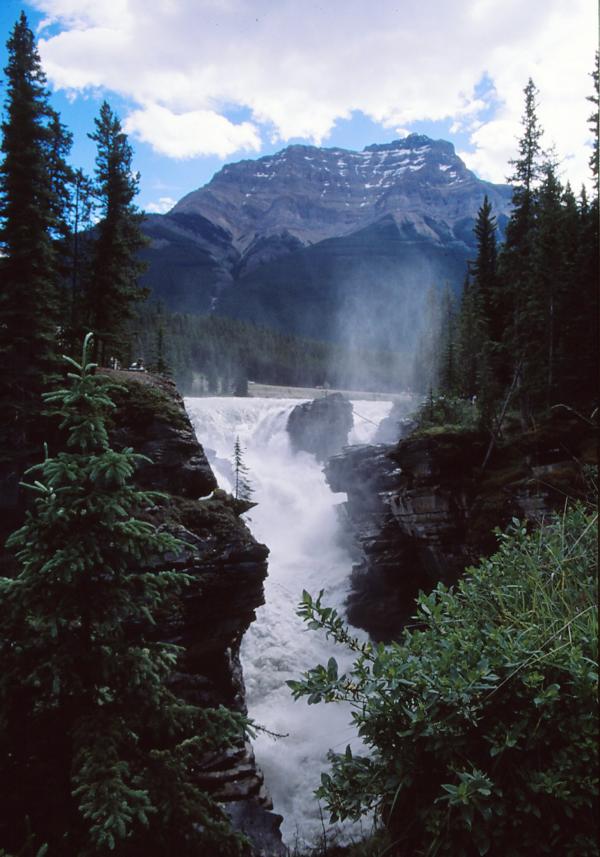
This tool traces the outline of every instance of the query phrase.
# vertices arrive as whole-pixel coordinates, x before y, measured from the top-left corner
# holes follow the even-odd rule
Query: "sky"
[[[452,141],[460,157],[483,179],[503,183],[511,171],[508,161],[515,156],[523,105],[523,89],[531,76],[539,90],[538,116],[545,133],[544,146],[555,153],[563,180],[569,180],[576,190],[588,180],[591,137],[587,122],[594,55],[599,38],[595,0],[338,0],[29,0],[0,0],[0,63],[6,65],[5,43],[22,8],[36,36],[53,103],[74,135],[72,164],[93,172],[94,144],[86,137],[105,98],[120,117],[134,149],[134,166],[141,174],[139,205],[149,212],[166,211],[186,193],[205,184],[226,163],[270,154],[294,142],[360,150],[368,144],[388,142],[414,132]],[[6,97],[2,76],[0,98]]]

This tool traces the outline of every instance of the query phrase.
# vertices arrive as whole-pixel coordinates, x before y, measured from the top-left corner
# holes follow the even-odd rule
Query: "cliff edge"
[[[347,502],[343,504],[346,526],[352,537],[354,556],[352,590],[347,604],[349,622],[368,631],[374,639],[386,641],[397,637],[414,613],[414,599],[420,590],[429,591],[440,581],[447,585],[454,584],[464,569],[482,556],[491,554],[496,548],[495,527],[504,528],[513,517],[538,522],[548,513],[563,508],[567,499],[585,496],[587,490],[583,465],[597,463],[597,437],[593,426],[567,410],[554,412],[551,418],[533,430],[508,437],[482,468],[490,438],[475,431],[437,430],[412,434],[397,443],[350,447],[328,461],[324,472],[333,492],[347,492]]]

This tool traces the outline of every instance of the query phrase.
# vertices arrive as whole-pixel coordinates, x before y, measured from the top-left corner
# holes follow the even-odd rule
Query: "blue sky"
[[[546,131],[546,146],[555,145],[563,173],[577,188],[587,177],[590,139],[586,121],[597,30],[594,5],[587,0],[518,0],[381,0],[373,7],[362,0],[303,0],[126,0],[3,0],[0,9],[2,67],[6,59],[5,42],[22,7],[40,40],[39,47],[52,95],[52,102],[74,134],[72,163],[92,171],[95,145],[86,138],[104,97],[121,117],[135,150],[135,166],[142,176],[139,204],[149,210],[164,210],[189,191],[205,184],[224,163],[268,154],[296,142],[357,149],[417,132],[452,141],[471,169],[490,181],[504,181],[519,131],[523,87],[531,74],[540,91],[540,119]]]

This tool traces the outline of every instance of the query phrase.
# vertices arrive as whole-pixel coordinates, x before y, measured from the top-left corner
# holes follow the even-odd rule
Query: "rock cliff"
[[[296,451],[302,450],[314,454],[317,460],[322,462],[339,452],[348,441],[349,433],[353,426],[353,410],[351,402],[341,393],[333,393],[318,399],[297,405],[290,413],[286,428],[289,435],[292,447]]]
[[[495,527],[505,527],[513,516],[537,521],[550,511],[563,507],[566,496],[580,497],[586,489],[581,463],[597,461],[596,443],[592,429],[576,417],[556,414],[550,422],[526,434],[516,434],[494,453],[485,472],[482,468],[489,438],[475,432],[442,432],[409,436],[396,444],[350,447],[328,461],[325,472],[332,491],[348,493],[344,509],[348,529],[353,534],[355,561],[347,614],[351,623],[367,630],[377,641],[395,638],[414,612],[414,599],[419,590],[429,591],[437,582],[454,583],[466,566],[496,549]]]

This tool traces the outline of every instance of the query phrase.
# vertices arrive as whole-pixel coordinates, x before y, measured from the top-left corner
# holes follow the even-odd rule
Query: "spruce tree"
[[[462,396],[469,398],[477,395],[479,391],[478,380],[479,376],[478,365],[481,348],[480,337],[480,327],[481,311],[479,295],[471,275],[470,266],[463,285],[459,314],[457,322],[457,355],[459,382],[459,391]]]
[[[253,493],[253,490],[248,477],[248,469],[244,461],[239,435],[235,441],[233,459],[234,481],[234,496],[236,500],[250,501]]]
[[[194,774],[204,766],[206,754],[239,740],[247,721],[225,709],[201,709],[178,698],[166,686],[181,650],[160,640],[154,624],[159,614],[167,625],[177,614],[176,595],[193,579],[187,574],[165,570],[164,553],[180,554],[181,543],[140,518],[144,511],[155,507],[161,495],[136,489],[130,480],[141,457],[128,448],[118,452],[110,447],[105,422],[112,408],[109,378],[95,374],[87,335],[80,364],[67,357],[71,368],[69,386],[44,396],[60,417],[67,448],[28,471],[35,502],[23,525],[6,543],[15,553],[20,568],[16,577],[0,579],[0,779],[7,790],[0,803],[0,847],[16,851],[31,833],[50,846],[49,855],[141,857],[150,854],[198,855],[202,853],[237,854],[241,846],[218,806],[194,784]]]
[[[474,230],[477,246],[477,256],[471,268],[481,301],[481,311],[483,318],[483,323],[487,326],[486,334],[496,342],[500,341],[504,332],[505,316],[501,300],[502,292],[498,279],[497,263],[496,220],[492,213],[492,207],[486,194],[479,210]]]
[[[580,279],[582,287],[581,310],[585,306],[587,318],[579,318],[579,346],[583,359],[579,369],[577,391],[579,400],[583,403],[592,401],[598,406],[597,360],[599,345],[599,300],[598,281],[600,269],[600,202],[598,193],[599,185],[599,154],[600,116],[598,108],[600,100],[600,55],[597,51],[595,58],[595,66],[592,74],[593,92],[588,100],[595,106],[589,118],[593,150],[590,159],[592,181],[595,192],[589,206],[581,205],[582,231],[580,262]]]
[[[594,86],[593,94],[587,98],[592,104],[594,109],[589,117],[590,129],[592,136],[592,152],[589,160],[596,196],[598,195],[599,185],[598,179],[599,173],[599,147],[600,125],[599,99],[600,91],[600,53],[596,51],[594,69],[591,75]]]
[[[26,16],[22,12],[7,43],[5,119],[2,124],[2,161],[0,166],[0,274],[2,281],[0,296],[0,363],[2,367],[0,395],[0,420],[10,447],[20,443],[39,408],[39,395],[56,366],[56,345],[59,322],[59,255],[55,239],[61,236],[63,218],[64,184],[68,170],[64,160],[70,145],[70,137],[49,105],[44,72]]]
[[[493,422],[494,412],[506,374],[507,356],[504,347],[504,340],[509,314],[505,293],[499,282],[496,235],[496,220],[486,195],[479,210],[474,232],[477,243],[477,255],[472,267],[473,283],[472,287],[473,343],[477,349],[476,386],[481,421],[488,428]]]
[[[557,382],[560,371],[561,340],[565,322],[566,295],[565,291],[569,284],[566,239],[566,214],[563,201],[564,191],[556,175],[554,164],[548,161],[543,167],[542,179],[538,193],[536,234],[532,262],[533,275],[528,317],[528,324],[531,341],[529,349],[530,361],[529,382],[532,393],[537,395],[538,407],[550,406],[556,402]]]
[[[507,297],[511,305],[511,315],[505,340],[511,364],[508,373],[515,372],[518,377],[518,392],[522,423],[528,424],[532,410],[532,394],[536,393],[536,382],[531,376],[537,357],[529,352],[533,345],[531,323],[536,321],[537,306],[533,298],[533,249],[535,241],[537,188],[542,166],[541,162],[542,154],[541,139],[543,134],[537,115],[537,89],[530,78],[524,90],[525,106],[522,121],[522,135],[519,141],[518,157],[511,162],[515,170],[509,180],[513,186],[513,207],[506,231],[506,240],[500,260],[500,271]]]
[[[85,284],[89,281],[91,273],[93,238],[94,193],[92,181],[80,168],[73,172],[69,186],[67,244],[65,251],[65,258],[67,265],[66,282],[66,293],[68,300],[65,312],[67,331],[65,337],[65,346],[72,352],[83,336],[85,312],[84,297]]]
[[[106,101],[102,103],[99,116],[95,121],[96,131],[88,136],[97,144],[95,179],[95,189],[99,204],[101,219],[98,224],[93,257],[92,275],[88,284],[87,305],[87,324],[96,331],[96,359],[105,364],[110,356],[124,357],[126,350],[123,342],[127,321],[132,315],[133,306],[148,293],[138,285],[138,278],[146,266],[138,259],[138,251],[146,244],[141,228],[143,217],[133,202],[138,190],[139,175],[132,172],[132,149],[117,117]]]

